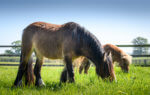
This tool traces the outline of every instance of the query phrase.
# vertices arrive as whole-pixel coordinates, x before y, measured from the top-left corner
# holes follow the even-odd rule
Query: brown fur
[[[105,78],[109,77],[111,81],[112,80],[115,79],[115,75],[113,69],[112,60],[109,54],[110,53],[104,53],[103,49],[100,43],[97,39],[96,37],[79,25],[73,22],[71,22],[61,25],[51,24],[43,22],[37,22],[30,24],[26,29],[25,27],[22,37],[22,45],[21,52],[20,65],[18,71],[18,72],[14,85],[17,86],[22,84],[21,80],[25,70],[31,71],[30,74],[33,74],[32,71],[27,69],[33,69],[27,66],[28,62],[33,51],[35,52],[37,59],[36,58],[36,63],[34,69],[34,73],[36,77],[35,85],[39,86],[44,85],[44,84],[41,77],[41,67],[43,63],[43,59],[44,57],[54,59],[64,59],[65,65],[64,71],[62,73],[61,78],[61,82],[66,82],[67,80],[70,82],[74,82],[74,74],[72,66],[72,60],[80,56],[84,56],[90,59],[94,63],[96,67],[96,71],[97,75],[103,77],[101,78]],[[32,81],[33,78],[25,78],[29,80],[27,81]],[[33,77],[29,75],[25,77]]]

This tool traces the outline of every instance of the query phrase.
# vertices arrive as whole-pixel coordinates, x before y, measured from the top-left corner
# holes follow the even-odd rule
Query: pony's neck
[[[83,41],[84,45],[85,52],[84,56],[85,56],[89,59],[96,65],[102,62],[103,58],[101,57],[103,57],[104,49],[103,50],[102,46],[95,36],[90,33],[88,37],[87,35],[88,39],[87,37],[86,40],[83,40],[84,42]]]

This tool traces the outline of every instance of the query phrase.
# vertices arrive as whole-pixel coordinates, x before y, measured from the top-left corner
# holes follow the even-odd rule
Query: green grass
[[[79,75],[78,72],[75,72],[75,78],[76,82],[74,83],[68,83],[60,85],[59,84],[60,75],[62,70],[62,67],[43,67],[42,70],[42,77],[45,83],[46,83],[46,87],[40,88],[33,86],[29,86],[31,87],[26,86],[18,88],[11,88],[17,73],[17,68],[19,67],[0,67],[0,95],[54,95],[80,95],[150,95],[150,67],[137,67],[131,66],[130,71],[129,73],[123,73],[120,69],[119,67],[115,67],[115,71],[117,79],[117,82],[110,82],[101,80],[101,78],[98,79],[98,78],[95,73],[95,69],[94,67],[90,68],[88,76],[83,74]]]

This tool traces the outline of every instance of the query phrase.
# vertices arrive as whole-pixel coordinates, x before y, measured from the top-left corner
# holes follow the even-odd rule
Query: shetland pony
[[[129,71],[129,66],[132,62],[132,56],[131,56],[127,54],[119,48],[116,46],[111,44],[107,44],[103,46],[103,47],[106,53],[107,52],[111,52],[112,56],[113,64],[116,62],[119,63],[120,68],[121,66],[122,71],[127,72]],[[79,69],[79,73],[81,74],[84,69],[84,72],[86,75],[90,66],[90,62],[89,61],[86,57],[81,57],[83,58],[77,58],[79,59],[75,60],[74,64],[76,64],[75,67],[76,65]]]
[[[116,46],[111,44],[107,44],[103,46],[104,50],[107,52],[111,52],[112,53],[112,57],[113,63],[115,62],[119,63],[120,68],[121,66],[122,71],[127,72],[129,71],[129,66],[132,62],[132,56],[129,55],[122,50]]]
[[[103,79],[107,78],[111,81],[115,79],[115,76],[111,57],[109,53],[105,53],[102,47],[102,46],[95,36],[85,29],[78,24],[73,22],[65,23],[67,24],[59,25],[51,24],[43,22],[35,22],[26,27],[23,32],[22,39],[22,45],[21,52],[20,63],[16,79],[14,83],[14,86],[18,86],[22,85],[22,77],[26,71],[26,84],[31,83],[31,81],[34,81],[32,70],[32,61],[29,60],[31,56],[32,52],[35,52],[37,59],[36,58],[36,63],[34,69],[34,74],[36,79],[35,81],[35,85],[37,86],[41,86],[45,85],[41,77],[41,67],[43,63],[43,59],[44,57],[54,59],[64,59],[65,66],[63,71],[62,72],[60,80],[61,84],[63,82],[75,82],[74,76],[74,72],[72,64],[72,61],[76,58],[80,56],[84,56],[89,59],[95,64],[96,68],[96,74],[102,78]]]
[[[82,56],[80,57],[75,60],[74,59],[73,65],[74,69],[76,66],[77,70],[79,70],[80,75],[84,69],[84,73],[87,74],[88,74],[88,70],[90,67],[90,62],[86,57]]]

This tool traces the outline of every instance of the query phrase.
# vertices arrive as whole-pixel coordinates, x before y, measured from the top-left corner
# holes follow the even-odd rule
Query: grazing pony
[[[127,54],[119,48],[116,46],[111,44],[107,44],[103,46],[103,47],[106,53],[107,52],[111,52],[113,63],[114,65],[115,62],[119,63],[120,68],[121,66],[122,71],[127,72],[129,71],[129,66],[132,62],[132,56],[131,56]],[[84,72],[86,75],[90,66],[90,64],[89,60],[85,57],[80,57],[82,58],[77,58],[79,59],[75,60],[74,64],[78,64],[78,66],[77,66],[79,69],[79,73],[81,74],[84,68]]]
[[[88,74],[88,70],[90,67],[90,62],[86,57],[82,56],[80,57],[75,60],[74,60],[73,64],[74,68],[77,67],[77,70],[78,68],[80,75],[84,69],[84,73],[87,74]]]
[[[14,83],[14,86],[18,86],[22,85],[22,76],[25,74],[26,79],[26,84],[31,83],[31,81],[34,81],[33,77],[32,66],[31,68],[32,61],[30,61],[32,52],[35,52],[37,59],[36,58],[36,63],[34,69],[34,74],[36,79],[35,81],[35,85],[37,86],[41,86],[45,85],[41,77],[41,67],[43,63],[43,59],[44,57],[54,59],[64,59],[65,66],[63,71],[61,75],[60,82],[75,82],[74,77],[74,72],[72,64],[73,59],[74,59],[80,56],[84,56],[91,60],[95,65],[96,67],[96,71],[97,75],[101,77],[102,79],[107,78],[111,79],[109,80],[111,81],[115,79],[115,77],[111,56],[110,57],[109,53],[105,53],[102,47],[102,46],[95,36],[85,29],[78,24],[73,22],[65,23],[67,24],[59,25],[51,24],[43,22],[35,22],[26,27],[23,32],[22,39],[21,55],[20,59],[20,63],[16,79]]]
[[[112,57],[113,63],[116,62],[118,62],[120,67],[121,67],[122,71],[127,72],[129,71],[129,66],[132,62],[132,56],[129,55],[122,50],[116,46],[111,44],[107,44],[103,46],[104,50],[107,52],[111,52],[112,53]]]

